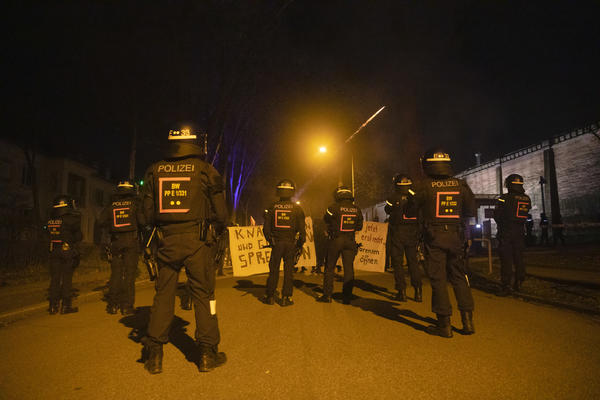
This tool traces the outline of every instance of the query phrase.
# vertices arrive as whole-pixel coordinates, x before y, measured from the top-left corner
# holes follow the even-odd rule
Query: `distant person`
[[[319,274],[321,274],[326,263],[327,245],[326,225],[322,218],[315,218],[313,221],[313,231],[315,247],[316,259],[316,264],[312,272]]]
[[[129,315],[134,313],[135,293],[135,280],[137,269],[139,253],[138,227],[144,225],[144,217],[139,198],[134,189],[134,185],[128,181],[120,181],[111,199],[110,205],[103,210],[99,220],[99,225],[110,232],[111,244],[111,273],[107,298],[108,302],[106,310],[108,314],[115,314],[120,310],[122,315]]]
[[[545,213],[541,213],[540,217],[540,221],[539,225],[541,230],[541,236],[540,245],[543,246],[548,246],[549,244],[548,237],[548,233],[549,221]]]
[[[417,257],[417,247],[419,232],[415,207],[415,202],[410,200],[415,194],[412,188],[413,182],[409,176],[402,174],[398,174],[393,177],[394,191],[386,200],[385,211],[389,216],[389,222],[388,241],[390,245],[391,261],[394,272],[396,294],[395,299],[399,301],[407,301],[405,280],[403,266],[404,256],[406,256],[411,283],[414,290],[414,300],[422,303],[422,279]]]
[[[46,222],[49,235],[49,266],[51,278],[49,292],[49,314],[55,314],[60,313],[65,314],[78,312],[78,308],[72,306],[73,293],[72,288],[72,280],[74,269],[79,264],[79,254],[77,248],[78,243],[82,240],[81,223],[81,216],[75,209],[75,201],[67,195],[62,195],[55,198],[53,202],[50,219]]]
[[[179,271],[184,267],[189,280],[196,324],[195,337],[198,354],[193,356],[200,372],[208,372],[226,362],[226,354],[218,351],[220,336],[216,307],[215,290],[216,269],[212,258],[214,242],[210,236],[210,222],[213,226],[216,234],[220,234],[225,227],[227,212],[224,195],[224,186],[222,178],[212,166],[204,161],[206,154],[206,135],[185,129],[169,131],[169,146],[164,158],[148,167],[144,181],[143,206],[146,222],[156,227],[158,245],[156,256],[159,268],[154,299],[146,335],[142,340],[144,347],[143,355],[144,367],[152,374],[162,373],[163,345],[168,342],[170,329],[173,318]],[[215,214],[215,219],[210,221],[211,209]]]
[[[560,241],[563,246],[565,246],[564,227],[563,220],[562,222],[562,217],[560,215],[555,218],[553,216],[553,219],[551,227],[552,229],[553,245],[556,246],[558,241]]]
[[[355,232],[362,230],[363,224],[363,218],[361,210],[354,203],[354,197],[351,190],[344,186],[339,186],[334,193],[335,202],[328,207],[324,216],[324,220],[328,227],[329,240],[327,254],[327,262],[325,268],[323,287],[323,295],[317,299],[318,302],[331,303],[333,291],[334,269],[339,256],[341,255],[344,273],[342,297],[344,304],[350,304],[352,298],[352,294],[354,283],[354,268],[353,263],[358,250],[357,244],[355,240]]]
[[[523,254],[525,243],[523,226],[526,222],[531,208],[531,199],[525,193],[523,186],[523,177],[517,174],[511,174],[505,180],[505,186],[508,190],[508,194],[503,194],[498,198],[494,214],[494,218],[497,224],[498,230],[499,250],[501,265],[501,289],[498,294],[501,296],[507,296],[511,290],[511,280],[513,283],[512,289],[519,291],[521,285],[525,278],[525,265],[523,259]]]
[[[526,246],[530,246],[534,245],[535,241],[535,236],[534,238],[532,230],[533,232],[534,223],[533,218],[531,214],[527,214],[527,218],[525,223],[526,233]]]
[[[425,153],[421,160],[426,177],[415,189],[416,194],[415,199],[418,209],[419,222],[423,228],[425,263],[425,269],[432,287],[432,311],[437,315],[437,324],[427,327],[428,334],[449,338],[453,337],[451,323],[452,308],[448,293],[447,285],[448,280],[453,287],[460,312],[463,325],[462,333],[467,335],[475,333],[473,322],[474,303],[464,262],[465,220],[476,215],[476,208],[474,195],[465,181],[452,177],[451,159],[448,153],[440,149],[434,149]]]
[[[293,305],[293,277],[296,252],[301,251],[306,239],[305,215],[302,208],[291,200],[295,192],[295,185],[291,180],[285,179],[277,183],[276,194],[280,199],[265,210],[263,231],[265,238],[271,246],[271,254],[269,262],[269,274],[266,286],[266,293],[262,300],[265,304],[273,305],[275,293],[278,285],[281,261],[284,263],[284,278],[282,290],[282,298],[280,303],[281,307]]]

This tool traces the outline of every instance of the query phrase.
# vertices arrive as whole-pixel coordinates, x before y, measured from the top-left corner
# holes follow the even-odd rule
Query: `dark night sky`
[[[245,72],[248,65],[259,72],[257,89],[240,94],[251,98],[253,121],[249,132],[266,152],[257,169],[257,177],[270,184],[286,173],[302,186],[323,162],[312,158],[312,148],[325,139],[331,145],[346,137],[383,104],[388,108],[359,136],[353,147],[359,165],[379,169],[387,175],[400,169],[412,171],[421,149],[440,144],[454,154],[458,171],[473,164],[475,151],[482,151],[484,160],[569,130],[600,120],[600,1],[343,1],[293,1],[275,18],[264,17],[287,1],[175,1],[164,3],[141,1],[81,1],[14,2],[4,10],[6,34],[4,90],[10,100],[7,108],[11,129],[3,129],[3,136],[34,130],[46,151],[83,156],[111,166],[118,176],[126,174],[131,130],[136,127],[141,134],[137,174],[159,155],[158,148],[175,120],[194,119],[202,127],[212,104],[224,70]],[[222,54],[235,54],[238,44],[259,27],[272,23],[265,36],[258,35],[247,64]]]

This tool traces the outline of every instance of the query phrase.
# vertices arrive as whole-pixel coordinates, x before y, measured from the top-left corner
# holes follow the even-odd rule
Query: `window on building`
[[[85,187],[85,178],[82,177],[75,174],[69,173],[68,177],[67,192],[75,201],[77,207],[85,208],[86,204]]]

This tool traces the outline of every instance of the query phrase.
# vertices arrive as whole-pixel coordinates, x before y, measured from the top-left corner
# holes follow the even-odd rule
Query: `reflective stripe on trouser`
[[[292,296],[293,292],[293,274],[295,250],[295,241],[277,241],[275,245],[272,249],[269,264],[269,275],[267,281],[267,285],[266,294],[270,296],[274,294],[278,284],[281,260],[283,259],[284,263],[284,279],[282,291],[282,296]]]
[[[437,314],[449,317],[452,313],[452,307],[450,301],[447,286],[448,281],[453,287],[459,310],[464,311],[472,311],[474,308],[474,303],[466,274],[462,252],[462,241],[457,237],[452,236],[454,232],[434,232],[433,234],[437,237],[430,242],[425,244],[425,270],[430,280],[432,288],[432,311]]]
[[[169,336],[169,331],[173,318],[178,279],[178,271],[185,266],[194,308],[196,323],[195,339],[201,344],[215,346],[219,344],[220,338],[214,293],[215,283],[215,265],[211,257],[212,251],[203,242],[198,240],[198,234],[189,233],[171,235],[164,238],[159,249],[159,272],[156,285],[156,290],[148,328],[148,336],[160,343],[167,343]]]
[[[356,244],[352,236],[342,235],[329,241],[324,275],[323,292],[325,296],[331,297],[333,290],[334,271],[338,258],[341,254],[344,273],[343,294],[344,297],[351,297],[354,284],[354,274],[353,263],[356,253]]]

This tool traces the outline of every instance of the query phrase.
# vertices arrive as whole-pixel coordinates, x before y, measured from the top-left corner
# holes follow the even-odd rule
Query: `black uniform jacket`
[[[389,223],[394,226],[410,224],[411,225],[417,224],[417,217],[415,203],[412,199],[416,193],[411,189],[405,193],[395,192],[390,195],[386,201],[386,204],[384,208],[385,212],[389,215]]]
[[[328,231],[331,238],[337,237],[341,235],[346,235],[354,237],[354,232],[362,230],[363,224],[363,216],[361,210],[349,200],[344,200],[344,201],[333,203],[328,207],[324,216],[324,220],[328,227]]]
[[[160,160],[149,167],[146,173],[143,195],[143,210],[146,221],[149,224],[161,226],[166,233],[188,231],[199,224],[209,220],[219,229],[223,227],[227,219],[227,210],[225,202],[223,180],[214,167],[196,156],[189,156],[180,158]]]
[[[436,225],[443,225],[464,224],[464,219],[476,216],[476,209],[475,198],[470,188],[464,180],[452,177],[427,177],[418,184],[415,191],[416,193],[415,199],[418,207],[418,217],[425,226]]]
[[[139,197],[134,194],[136,193],[124,194],[115,193],[111,198],[111,203],[106,207],[102,211],[98,221],[99,227],[106,229],[111,233],[133,232],[137,231],[139,226],[145,226],[145,219]]]
[[[75,211],[68,211],[66,213],[52,217],[47,221],[47,230],[49,235],[50,247],[51,250],[59,247],[66,248],[71,247],[82,240],[81,223],[81,217],[79,213]],[[66,246],[62,247],[64,243]]]
[[[499,233],[501,233],[505,230],[513,228],[522,231],[523,229],[523,225],[527,220],[529,212],[531,208],[531,200],[528,195],[521,193],[514,193],[510,192],[500,196],[497,200],[496,207],[494,213],[494,218],[498,226]]]
[[[303,245],[306,240],[306,236],[305,215],[303,209],[298,205],[288,200],[274,202],[269,208],[265,210],[263,232],[266,238],[269,243],[280,241],[295,241],[298,234],[297,240],[299,245]]]

